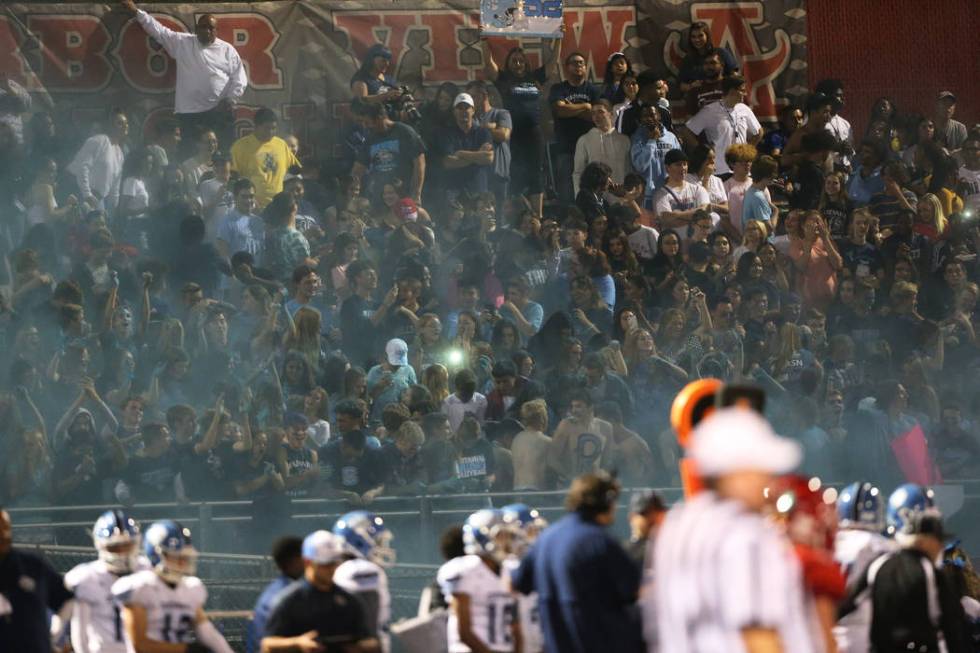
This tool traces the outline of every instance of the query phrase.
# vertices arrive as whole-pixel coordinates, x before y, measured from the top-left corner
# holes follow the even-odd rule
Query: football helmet
[[[854,482],[842,489],[836,503],[839,525],[843,529],[865,530],[880,533],[885,530],[885,509],[883,497],[878,487],[868,482]]]
[[[539,511],[521,502],[504,506],[501,510],[505,523],[513,527],[520,536],[515,553],[520,556],[530,546],[534,543],[541,532],[548,526],[548,522],[540,515]]]
[[[120,509],[113,509],[105,512],[98,518],[93,527],[92,536],[94,545],[98,552],[99,558],[112,573],[120,575],[131,573],[135,568],[140,549],[140,530],[137,522]]]
[[[888,500],[887,513],[887,534],[891,536],[907,532],[910,526],[910,518],[914,513],[918,513],[935,507],[933,491],[927,487],[911,483],[907,483],[900,486],[893,491]]]
[[[383,567],[388,567],[394,565],[396,560],[396,551],[390,546],[394,536],[386,527],[381,517],[367,511],[354,511],[343,515],[338,519],[333,528],[333,533],[342,539],[357,556],[371,561]]]
[[[516,541],[520,539],[520,535],[516,525],[506,522],[502,511],[498,509],[482,509],[475,512],[468,517],[463,526],[463,533],[464,549],[467,554],[488,555],[496,561],[501,562],[515,552]]]
[[[818,478],[792,474],[777,478],[769,489],[769,497],[773,499],[777,516],[784,522],[787,534],[793,543],[832,553],[838,524],[838,518],[835,510],[833,492],[824,487]]]
[[[161,520],[151,524],[144,536],[144,553],[155,571],[167,582],[177,584],[184,576],[193,576],[196,572],[197,552],[192,543],[190,530],[171,520]]]

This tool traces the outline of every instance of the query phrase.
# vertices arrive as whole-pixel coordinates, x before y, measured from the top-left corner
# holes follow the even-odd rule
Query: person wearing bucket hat
[[[869,642],[871,650],[881,653],[908,651],[963,653],[976,650],[969,642],[967,620],[958,596],[949,579],[937,565],[942,558],[945,545],[953,536],[945,530],[943,516],[937,508],[929,507],[909,513],[896,538],[902,549],[881,556],[872,562],[860,579],[849,588],[848,595],[838,612],[842,618],[861,608],[864,598],[868,596],[871,609]]]
[[[703,480],[706,489],[670,510],[660,530],[654,550],[654,589],[642,597],[644,620],[654,625],[660,650],[820,651],[811,611],[806,605],[800,565],[786,537],[770,524],[763,512],[767,502],[765,491],[776,475],[791,472],[802,460],[800,444],[777,435],[764,417],[752,410],[739,406],[719,409],[696,425],[687,451]]]
[[[353,550],[348,547],[342,538],[326,530],[318,530],[308,535],[301,544],[304,570],[302,579],[292,584],[280,594],[267,623],[261,649],[265,653],[293,651],[348,650],[367,651],[381,651],[379,641],[367,623],[364,608],[357,599],[334,582],[334,574],[340,564],[355,557]]]

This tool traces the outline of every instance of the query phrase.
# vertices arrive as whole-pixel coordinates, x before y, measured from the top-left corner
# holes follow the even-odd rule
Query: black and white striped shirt
[[[761,515],[749,512],[738,502],[720,499],[714,492],[704,492],[670,511],[658,535],[654,553],[654,591],[644,596],[644,620],[656,619],[659,648],[650,647],[650,652],[691,653],[739,652],[745,650],[741,632],[750,628],[774,629],[778,632],[784,653],[817,653],[823,651],[822,640],[817,636],[815,617],[805,598],[801,568],[789,543],[781,533]]]

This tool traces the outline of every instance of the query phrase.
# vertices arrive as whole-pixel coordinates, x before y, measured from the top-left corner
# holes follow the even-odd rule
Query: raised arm
[[[188,38],[197,38],[192,34],[180,33],[166,27],[144,11],[140,10],[132,0],[122,0],[122,8],[132,15],[148,35],[162,45],[171,56],[176,57],[175,49],[181,40]]]
[[[561,74],[559,62],[563,39],[565,32],[565,24],[562,22],[559,35],[554,41],[548,51],[548,55],[544,65],[546,73],[547,74],[556,78],[560,78]]]
[[[499,76],[499,68],[493,56],[492,50],[489,45],[485,37],[481,37],[481,45],[484,62],[484,73],[488,80],[495,82]]]

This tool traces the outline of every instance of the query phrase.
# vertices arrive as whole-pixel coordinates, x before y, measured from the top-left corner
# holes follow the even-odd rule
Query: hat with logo
[[[463,104],[467,104],[472,107],[476,107],[474,101],[471,95],[465,92],[463,93],[459,93],[454,100],[453,105],[454,107]]]
[[[405,341],[401,339],[396,338],[388,341],[385,350],[387,359],[389,364],[395,366],[404,366],[408,365],[408,347]]]
[[[406,197],[401,199],[396,202],[396,210],[399,216],[407,221],[414,222],[418,220],[418,207],[414,200]]]

